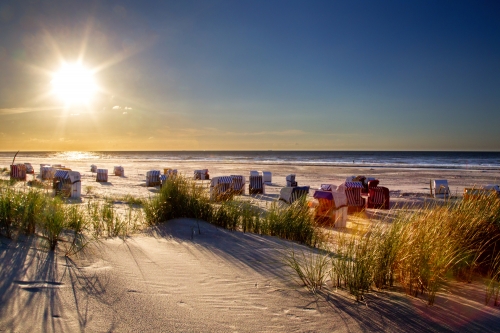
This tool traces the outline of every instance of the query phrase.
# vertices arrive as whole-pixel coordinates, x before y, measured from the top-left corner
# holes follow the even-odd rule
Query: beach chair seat
[[[358,181],[347,181],[340,187],[343,187],[347,200],[348,211],[357,211],[362,210],[365,206],[365,199],[361,195],[361,191],[363,187],[362,183]]]
[[[233,191],[231,190],[232,180],[232,176],[218,176],[212,178],[210,186],[210,196],[211,200],[216,201],[223,201],[232,199],[233,195]]]
[[[233,193],[233,195],[244,195],[245,193],[245,177],[241,175],[231,175],[231,190]]]
[[[255,194],[265,194],[265,182],[264,184],[262,175],[250,175],[249,180],[249,193],[250,195]]]
[[[347,199],[345,193],[334,190],[330,191],[317,190],[312,196],[317,200],[318,204],[315,208],[314,215],[315,220],[320,223],[335,227],[346,227],[347,217]]]
[[[296,175],[295,174],[291,174],[286,176],[286,186],[289,187],[293,187],[298,186],[297,182],[295,180]]]
[[[96,178],[96,182],[108,182],[108,169],[97,169]]]
[[[280,193],[279,200],[283,201],[289,204],[291,204],[302,197],[308,195],[310,187],[308,186],[303,186],[301,187],[295,186],[291,187],[285,187],[280,190]]]
[[[390,201],[389,189],[385,187],[374,186],[370,187],[369,188],[369,189],[367,201],[367,208],[389,209],[390,204],[389,199]]]
[[[23,164],[13,164],[15,165],[10,165],[10,178],[11,180],[15,180],[26,181],[26,174],[27,176],[26,166]]]
[[[161,175],[160,170],[151,170],[146,173],[146,187],[153,187],[160,186],[161,184],[160,173]]]
[[[433,180],[435,181],[431,181],[431,196],[432,194],[434,198],[441,198],[445,199],[450,197],[451,195],[447,180]]]

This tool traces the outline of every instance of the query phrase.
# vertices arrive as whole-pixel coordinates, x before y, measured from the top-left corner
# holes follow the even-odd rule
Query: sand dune
[[[462,294],[439,296],[434,307],[425,306],[425,301],[390,292],[376,292],[366,295],[365,302],[356,302],[345,292],[325,289],[314,295],[295,281],[290,269],[282,262],[283,252],[292,247],[306,251],[310,250],[287,241],[248,233],[232,232],[190,219],[176,219],[125,240],[109,239],[95,244],[77,258],[69,258],[42,250],[32,238],[10,243],[3,238],[0,250],[0,329],[6,331],[31,332],[73,332],[77,331],[100,332],[299,332],[359,332],[368,331],[399,332],[448,331],[495,332],[500,326],[500,309],[481,304],[484,294],[479,284],[464,285],[459,290]]]

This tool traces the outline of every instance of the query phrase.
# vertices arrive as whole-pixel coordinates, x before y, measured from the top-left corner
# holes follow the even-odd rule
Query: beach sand
[[[292,248],[307,252],[313,250],[278,238],[224,230],[203,222],[190,219],[178,219],[147,229],[126,239],[104,239],[91,245],[83,252],[69,258],[60,251],[51,254],[33,238],[21,238],[15,242],[0,237],[0,331],[15,332],[104,332],[367,332],[418,332],[433,331],[456,332],[496,332],[500,326],[500,309],[484,303],[484,286],[479,280],[472,283],[451,282],[446,292],[439,293],[433,306],[427,306],[424,297],[416,298],[407,296],[401,291],[379,291],[366,294],[364,301],[358,303],[346,291],[326,288],[314,295],[298,283],[290,268],[283,264],[283,255]],[[111,160],[23,161],[32,163],[38,173],[40,163],[61,164],[82,173],[82,202],[108,197],[118,198],[128,194],[139,197],[153,196],[158,189],[145,187],[145,174],[150,169],[177,168],[180,173],[191,176],[194,169],[208,168],[211,176],[238,174],[248,176],[250,170],[272,171],[274,183],[266,188],[267,194],[254,200],[263,206],[277,198],[287,174],[295,173],[297,182],[314,188],[323,183],[339,184],[349,175],[364,175],[378,178],[381,185],[390,188],[392,207],[421,203],[428,199],[429,179],[448,179],[452,192],[461,195],[463,188],[499,182],[500,174],[496,171],[472,170],[393,169],[383,168],[270,165],[254,165],[234,163],[207,163],[203,165],[184,162],[173,165],[160,165],[156,162],[135,161],[125,164]],[[89,168],[91,164],[109,169],[109,183],[97,183]],[[112,176],[113,165],[123,165],[126,177]],[[8,166],[11,160],[0,160],[0,166]],[[350,215],[348,228],[355,222]]]

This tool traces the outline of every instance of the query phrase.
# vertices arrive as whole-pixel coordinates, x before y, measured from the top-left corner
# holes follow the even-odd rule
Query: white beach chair
[[[297,182],[295,180],[295,174],[291,174],[286,176],[286,181],[287,187],[293,187],[298,186]]]
[[[268,171],[262,171],[263,181],[263,182],[267,184],[271,184],[272,182],[272,173]]]
[[[228,200],[232,197],[232,193],[231,188],[232,180],[231,176],[218,176],[212,178],[210,186],[210,196],[211,200],[218,201]]]
[[[446,199],[444,198],[449,198],[451,194],[450,191],[447,180],[433,180],[435,181],[431,181],[431,194],[436,198],[441,198]]]

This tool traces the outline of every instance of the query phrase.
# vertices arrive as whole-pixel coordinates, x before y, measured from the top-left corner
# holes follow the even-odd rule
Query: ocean
[[[175,163],[176,161],[237,163],[260,164],[264,165],[269,164],[319,165],[332,166],[351,166],[413,168],[467,169],[500,170],[500,152],[475,152],[411,151],[135,151],[55,152],[26,152],[22,151],[18,156],[25,160],[32,158],[54,160],[62,159],[69,160],[128,160],[154,162],[170,162]],[[0,152],[0,158],[6,159],[14,157],[14,152]]]

